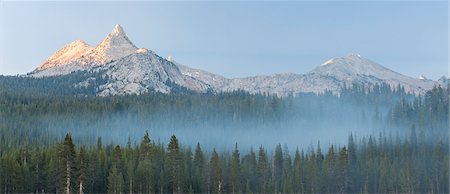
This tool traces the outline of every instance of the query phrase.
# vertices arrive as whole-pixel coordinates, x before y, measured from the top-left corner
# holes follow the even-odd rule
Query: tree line
[[[279,144],[273,149],[269,150],[261,146],[243,154],[236,143],[231,152],[219,152],[214,149],[210,152],[203,151],[199,142],[193,151],[190,147],[183,147],[174,134],[167,145],[151,139],[149,133],[145,133],[139,144],[132,145],[130,141],[123,147],[111,144],[104,146],[99,138],[97,144],[90,146],[82,145],[76,146],[70,134],[66,135],[63,141],[45,148],[39,147],[22,147],[3,153],[0,158],[0,190],[5,193],[178,193],[349,193],[449,193],[449,160],[448,139],[442,139],[431,142],[424,141],[413,127],[409,136],[405,138],[386,136],[357,138],[350,134],[346,145],[331,144],[323,151],[320,143],[305,150],[297,148],[293,153],[288,148]]]

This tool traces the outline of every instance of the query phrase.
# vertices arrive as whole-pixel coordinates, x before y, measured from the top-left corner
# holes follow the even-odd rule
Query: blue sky
[[[436,2],[202,2],[24,2],[4,2],[0,3],[0,41],[1,45],[0,74],[23,74],[31,71],[64,45],[78,39],[82,39],[92,45],[98,44],[112,29],[116,23],[121,24],[129,37],[138,47],[143,47],[153,50],[162,56],[172,55],[174,59],[183,64],[231,77],[236,77],[287,72],[304,73],[311,70],[328,59],[353,53],[357,53],[396,71],[416,78],[421,74],[434,79],[448,74],[448,6],[446,1]]]

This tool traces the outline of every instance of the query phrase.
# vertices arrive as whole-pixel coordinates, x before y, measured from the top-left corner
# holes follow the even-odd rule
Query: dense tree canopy
[[[320,152],[319,147],[302,150],[297,149],[292,158],[287,147],[276,146],[274,154],[268,153],[260,146],[258,156],[252,151],[241,155],[236,144],[232,153],[219,153],[215,150],[208,154],[202,151],[200,144],[197,145],[194,158],[181,156],[191,154],[188,148],[180,146],[174,134],[167,147],[162,144],[143,138],[141,144],[123,149],[119,146],[108,145],[100,147],[92,146],[74,146],[69,133],[61,143],[54,144],[47,148],[24,148],[5,152],[0,159],[0,189],[5,192],[70,192],[99,193],[140,192],[203,193],[207,192],[218,193],[244,192],[255,193],[291,192],[300,193],[323,192],[330,193],[354,193],[363,192],[375,193],[396,192],[405,193],[422,192],[433,192],[440,193],[449,191],[449,159],[448,140],[430,143],[420,140],[413,144],[411,139],[402,140],[380,135],[379,140],[373,137],[355,139],[350,134],[348,142],[358,142],[346,145],[331,145],[325,155]],[[149,158],[142,158],[142,152],[148,145],[151,149]],[[100,174],[107,172],[104,176],[93,176]],[[101,166],[95,161],[103,161]],[[185,170],[192,167],[194,170]]]
[[[88,193],[154,193],[272,193],[276,192],[293,193],[326,193],[330,192],[365,193],[399,193],[428,192],[449,193],[448,89],[437,86],[423,95],[416,96],[405,92],[401,86],[393,88],[385,84],[368,87],[354,85],[344,88],[338,96],[326,91],[321,94],[299,94],[295,96],[280,97],[263,94],[250,94],[240,91],[216,94],[195,94],[179,88],[179,92],[171,94],[150,93],[142,95],[96,97],[94,88],[74,88],[71,84],[80,76],[38,79],[23,77],[0,76],[0,191],[7,193],[31,192]],[[178,129],[199,135],[207,129],[216,128],[222,131],[251,132],[256,135],[247,139],[256,139],[259,132],[270,130],[282,133],[287,129],[297,130],[310,127],[312,123],[333,130],[349,127],[364,129],[368,126],[379,129],[380,134],[363,136],[350,133],[346,144],[333,143],[297,148],[293,151],[281,142],[275,146],[253,145],[256,149],[240,149],[246,141],[227,145],[228,149],[219,149],[210,144],[203,146],[202,142],[192,145],[174,135],[169,139],[158,139],[143,131],[150,129]],[[134,135],[124,136],[124,131]],[[192,152],[190,145],[195,146]]]

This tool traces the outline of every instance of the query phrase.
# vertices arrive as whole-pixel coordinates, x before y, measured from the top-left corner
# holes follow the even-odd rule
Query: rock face
[[[117,24],[109,35],[94,48],[79,39],[63,47],[28,75],[36,77],[65,75],[77,71],[82,71],[93,76],[75,85],[81,87],[86,86],[99,75],[106,81],[96,86],[98,95],[103,96],[113,95],[140,94],[152,91],[168,93],[180,88],[202,93],[209,92],[226,92],[238,90],[242,90],[252,93],[260,93],[275,94],[279,96],[295,95],[303,92],[321,93],[327,90],[338,94],[343,87],[355,83],[368,86],[385,83],[394,87],[401,84],[407,92],[422,94],[436,85],[446,83],[444,79],[438,82],[423,78],[417,79],[402,75],[384,67],[357,54],[331,59],[306,74],[299,74],[289,73],[266,76],[257,76],[231,79],[202,70],[191,68],[174,61],[172,57],[165,59],[148,49],[136,47],[129,39],[121,26]]]
[[[100,67],[96,68],[95,71],[101,71],[108,76],[107,83],[98,87],[99,92],[98,95],[103,96],[111,95],[140,94],[145,93],[151,90],[164,93],[169,93],[172,89],[172,84],[186,87],[191,90],[199,92],[206,92],[207,86],[200,82],[191,80],[187,77],[183,76],[176,65],[160,57],[153,52],[145,49],[141,49],[136,52]]]

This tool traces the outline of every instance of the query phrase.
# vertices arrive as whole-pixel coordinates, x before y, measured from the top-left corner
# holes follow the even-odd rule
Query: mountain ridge
[[[103,72],[103,77],[108,78],[105,84],[97,86],[99,96],[135,94],[140,94],[152,91],[171,93],[173,84],[186,89],[201,93],[212,92],[227,92],[242,90],[252,93],[264,93],[284,96],[310,92],[315,93],[322,93],[328,90],[338,95],[342,88],[355,83],[367,86],[385,83],[393,87],[400,85],[404,87],[405,91],[416,94],[421,94],[435,86],[446,82],[414,78],[403,75],[365,58],[358,54],[351,54],[347,56],[334,58],[326,61],[312,70],[303,74],[289,73],[283,73],[237,78],[229,78],[203,70],[189,67],[174,60],[171,56],[164,58],[145,48],[139,48],[132,43],[121,26],[117,24],[113,29],[100,43],[93,47],[80,40],[75,41],[65,46],[55,53],[28,75],[35,77],[55,76],[69,74],[76,71],[85,71],[86,73]],[[91,83],[88,81],[77,84],[81,86]]]

